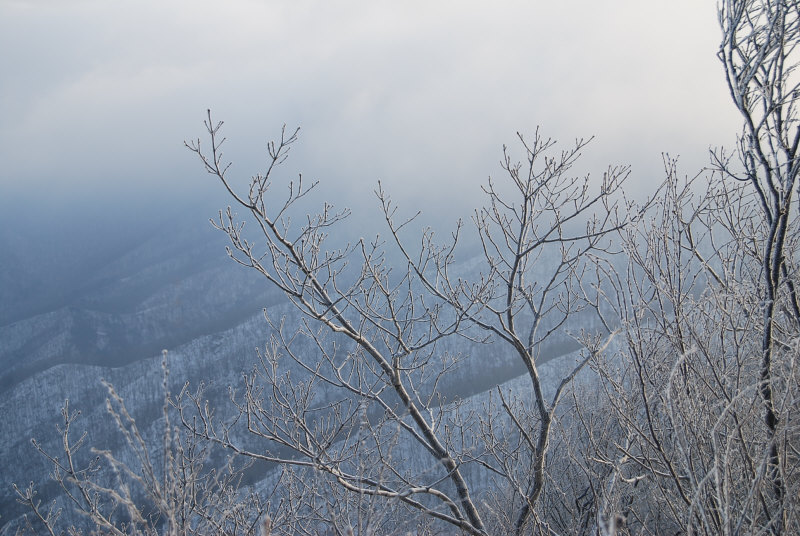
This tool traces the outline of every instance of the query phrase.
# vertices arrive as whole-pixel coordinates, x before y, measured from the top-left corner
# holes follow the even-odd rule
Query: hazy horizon
[[[537,127],[566,147],[576,138],[596,136],[575,172],[599,176],[611,165],[632,165],[627,194],[644,195],[663,177],[662,152],[681,157],[681,172],[693,176],[706,162],[709,147],[733,142],[739,125],[715,53],[720,39],[714,7],[685,0],[656,5],[626,0],[607,2],[510,2],[501,6],[482,3],[390,4],[355,2],[336,6],[311,2],[143,2],[124,4],[89,0],[64,2],[10,0],[0,4],[0,45],[13,52],[0,58],[0,111],[4,119],[0,127],[0,239],[6,251],[2,295],[16,295],[19,284],[45,292],[53,284],[63,293],[60,270],[88,275],[99,258],[124,250],[146,235],[185,226],[206,233],[209,218],[230,202],[225,193],[182,143],[203,136],[206,108],[225,123],[225,154],[239,183],[263,169],[266,142],[280,134],[280,126],[301,127],[301,137],[275,183],[298,176],[320,181],[319,191],[306,206],[311,213],[325,201],[353,208],[353,228],[380,217],[373,192],[379,179],[406,214],[424,209],[426,221],[449,230],[456,218],[468,216],[482,201],[481,187],[489,175],[502,182],[502,145],[522,159],[516,132],[531,136]]]

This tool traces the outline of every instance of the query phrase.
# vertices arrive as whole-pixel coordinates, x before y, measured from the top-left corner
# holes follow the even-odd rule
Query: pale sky
[[[422,187],[441,202],[472,205],[489,173],[498,178],[502,144],[515,147],[515,132],[532,133],[536,128],[566,143],[577,137],[598,137],[586,157],[587,170],[600,175],[608,164],[632,164],[631,188],[649,190],[660,178],[661,152],[680,154],[686,174],[694,174],[707,160],[708,147],[732,142],[740,126],[715,55],[719,41],[715,2],[692,0],[536,0],[499,2],[445,1],[340,1],[0,0],[0,192],[47,198],[91,198],[113,207],[115,192],[152,195],[198,188],[221,194],[183,145],[184,139],[200,136],[206,108],[226,123],[227,153],[234,161],[234,172],[246,177],[259,171],[266,140],[276,135],[283,123],[303,129],[290,169],[321,180],[335,202],[348,204],[372,191],[378,179],[412,205]]]

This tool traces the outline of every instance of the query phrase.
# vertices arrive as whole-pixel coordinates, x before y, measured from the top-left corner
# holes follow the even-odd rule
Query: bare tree
[[[592,441],[591,457],[612,469],[613,489],[605,490],[607,502],[613,505],[608,514],[621,514],[633,531],[726,534],[794,533],[799,529],[796,458],[800,430],[795,418],[800,402],[797,380],[798,334],[790,314],[773,322],[781,336],[772,352],[771,384],[777,427],[773,430],[763,418],[762,336],[765,331],[761,253],[765,234],[760,210],[747,185],[728,183],[715,176],[706,184],[678,179],[674,163],[669,162],[670,181],[647,224],[627,228],[625,241],[629,262],[625,272],[609,264],[602,272],[607,307],[597,306],[604,313],[613,308],[609,323],[620,322],[625,342],[616,354],[605,356],[597,365],[606,395],[603,405],[614,417],[615,439],[609,443],[595,426],[585,433]],[[775,493],[775,470],[784,489],[780,496]]]
[[[764,267],[760,286],[764,303],[760,392],[764,402],[764,417],[771,443],[769,472],[775,498],[781,504],[786,492],[780,469],[777,432],[780,427],[778,411],[775,405],[773,363],[778,341],[796,334],[800,325],[800,305],[795,285],[796,273],[796,240],[791,239],[797,232],[797,203],[794,198],[800,164],[798,149],[800,145],[800,126],[797,115],[797,105],[800,88],[797,72],[800,37],[800,4],[796,1],[734,0],[722,3],[719,15],[723,36],[719,57],[723,64],[732,99],[745,121],[736,152],[741,171],[732,167],[726,155],[718,155],[717,164],[724,177],[746,182],[756,194],[764,223],[759,248],[759,259]],[[789,322],[788,328],[777,318],[784,315]]]
[[[62,409],[62,422],[59,428],[63,452],[49,453],[34,439],[34,446],[52,465],[52,477],[63,492],[59,500],[43,505],[33,482],[26,488],[14,487],[20,501],[31,509],[31,515],[17,534],[59,534],[150,535],[263,534],[264,522],[274,522],[263,514],[268,506],[258,494],[244,492],[240,487],[244,466],[235,463],[232,457],[224,467],[207,466],[210,446],[182,435],[170,418],[167,358],[164,350],[164,392],[162,444],[148,444],[120,396],[111,384],[105,383],[108,394],[106,404],[109,415],[125,438],[128,452],[112,452],[91,447],[91,456],[85,457],[86,431],[76,438],[73,429],[81,413],[70,408],[68,399]],[[280,505],[272,512],[282,524],[286,507]]]
[[[762,377],[761,393],[764,399],[766,424],[773,433],[777,426],[771,391],[771,369],[774,323],[782,286],[788,287],[788,312],[800,326],[800,308],[794,284],[785,257],[786,240],[792,218],[792,203],[799,167],[797,154],[800,137],[796,106],[798,87],[796,75],[797,59],[796,47],[800,44],[800,21],[798,2],[733,1],[725,4],[720,11],[720,20],[724,36],[719,55],[724,64],[726,76],[733,101],[744,118],[744,126],[737,153],[743,170],[740,174],[733,170],[724,156],[718,159],[720,169],[729,177],[749,183],[757,194],[768,231],[768,235],[762,246],[761,256],[764,266],[763,280],[765,293]],[[775,493],[782,494],[777,476]]]
[[[455,252],[464,228],[460,221],[448,242],[436,244],[432,230],[425,230],[413,251],[404,234],[416,217],[398,220],[395,206],[380,185],[377,191],[392,242],[402,256],[400,266],[390,266],[381,238],[363,239],[331,252],[324,247],[330,229],[349,214],[327,205],[297,229],[288,224],[296,204],[314,188],[301,179],[289,183],[286,199],[278,202],[270,186],[276,167],[284,161],[298,133],[283,131],[280,141],[270,144],[267,172],[254,176],[244,193],[236,192],[222,156],[221,123],[213,123],[210,114],[205,124],[210,138],[209,153],[203,151],[199,140],[188,145],[256,225],[258,242],[245,234],[244,224],[230,207],[213,223],[231,238],[230,256],[243,265],[258,271],[309,319],[296,331],[274,323],[276,335],[237,403],[250,432],[265,440],[255,451],[237,446],[231,425],[216,422],[203,408],[201,394],[192,397],[202,423],[193,432],[256,459],[316,469],[352,493],[395,501],[471,534],[487,535],[486,512],[475,494],[485,489],[477,480],[500,479],[515,513],[510,528],[520,534],[531,522],[543,490],[554,416],[564,389],[587,362],[591,351],[561,378],[553,392],[546,394],[539,372],[542,344],[584,308],[575,283],[582,276],[588,254],[608,248],[608,235],[622,228],[630,216],[626,210],[619,211],[616,195],[628,174],[627,168],[610,168],[594,187],[588,177],[578,177],[571,171],[588,141],[578,140],[568,151],[554,151],[554,142],[536,133],[531,141],[519,136],[526,160],[517,164],[506,149],[502,165],[513,193],[508,195],[491,180],[484,190],[488,206],[475,212],[473,220],[481,246],[480,266],[467,269],[455,262]],[[498,393],[497,415],[463,415],[456,406],[446,406],[438,387],[458,360],[441,349],[453,336],[476,344],[489,342],[509,348],[526,367],[530,395]],[[411,460],[391,453],[391,439],[399,436],[415,445]],[[300,382],[281,370],[281,355],[288,355],[306,375]],[[311,338],[317,357],[294,350],[299,337]],[[319,401],[315,388],[341,391],[336,401]]]
[[[800,132],[796,114],[798,91],[796,72],[800,22],[797,1],[722,1],[719,14],[723,37],[719,52],[733,100],[745,121],[735,152],[713,152],[709,181],[679,179],[675,162],[667,160],[667,187],[645,223],[627,228],[622,238],[630,262],[623,272],[609,265],[597,279],[614,314],[607,323],[622,326],[626,343],[617,356],[600,364],[610,411],[614,413],[623,433],[613,445],[597,441],[593,456],[614,469],[613,504],[626,504],[624,514],[629,524],[649,533],[670,530],[712,534],[785,534],[799,531],[797,461],[799,434],[796,416],[798,408],[797,369],[800,311],[797,294],[798,208],[796,197]],[[594,305],[602,313],[602,302]]]

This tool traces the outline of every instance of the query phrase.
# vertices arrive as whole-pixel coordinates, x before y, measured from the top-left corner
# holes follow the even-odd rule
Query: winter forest
[[[720,0],[718,66],[739,125],[733,147],[712,147],[702,170],[685,170],[678,159],[664,154],[662,173],[643,194],[629,165],[611,165],[584,173],[583,159],[594,139],[555,140],[544,127],[521,132],[499,152],[500,164],[483,183],[477,209],[450,224],[435,222],[380,180],[374,182],[369,226],[319,181],[300,172],[304,130],[276,124],[257,171],[235,165],[235,125],[224,124],[213,108],[182,149],[199,178],[214,183],[216,208],[209,243],[228,254],[224,262],[169,291],[194,306],[164,306],[164,317],[136,316],[136,337],[114,322],[82,312],[63,320],[53,314],[36,324],[19,321],[0,326],[3,349],[2,409],[20,416],[4,426],[0,534],[237,535],[778,535],[800,534],[800,204],[797,199],[800,168],[800,2],[793,0]],[[29,342],[64,323],[97,335],[97,351],[114,349],[114,362],[101,362],[78,348],[60,363]],[[156,263],[172,246],[154,246],[126,259],[148,267],[151,278],[183,270],[178,261]],[[130,300],[155,279],[143,279],[134,286],[113,286],[114,304]],[[191,343],[172,343],[177,315],[193,329]],[[30,399],[47,400],[53,413],[43,418],[31,406]],[[72,393],[66,401],[48,393],[56,382]],[[187,242],[185,263],[204,263]],[[214,318],[226,318],[228,329],[211,333]],[[82,363],[82,375],[66,375],[67,363]],[[226,282],[211,288],[206,280],[212,272]],[[126,350],[156,356],[145,360],[127,357]],[[47,345],[67,351],[68,343],[54,338]],[[240,313],[246,307],[262,310],[254,316]]]

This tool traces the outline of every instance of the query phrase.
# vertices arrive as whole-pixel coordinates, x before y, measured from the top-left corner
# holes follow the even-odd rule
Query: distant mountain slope
[[[66,250],[51,252],[79,273],[63,273],[56,269],[41,273],[46,269],[29,262],[31,272],[18,276],[18,285],[3,283],[2,316],[15,321],[0,326],[0,394],[35,373],[58,364],[68,363],[119,366],[156,354],[164,347],[175,347],[201,335],[233,326],[271,302],[267,287],[256,276],[232,264],[224,252],[225,236],[206,225],[199,228],[176,217],[175,225],[138,233],[135,238],[119,238],[129,249],[107,254],[108,258],[96,263],[97,252],[84,258],[79,250],[72,259]],[[15,249],[7,233],[2,237],[4,249],[13,253],[2,264],[12,264],[21,251],[33,251],[37,246],[27,241]],[[43,312],[24,317],[25,312],[43,308]],[[53,287],[64,288],[54,293]]]
[[[37,483],[43,500],[57,496],[57,489],[47,484],[50,468],[29,443],[34,437],[50,452],[59,453],[59,408],[69,399],[70,408],[83,412],[76,433],[87,430],[87,445],[117,451],[124,444],[105,411],[106,393],[100,382],[102,377],[112,382],[125,399],[131,414],[141,423],[150,423],[155,441],[163,395],[161,387],[161,348],[169,349],[170,389],[177,392],[186,382],[211,384],[206,394],[214,407],[230,409],[227,387],[240,385],[242,373],[251,369],[256,361],[255,346],[264,347],[270,332],[261,312],[266,307],[272,319],[286,318],[286,326],[300,326],[303,317],[255,273],[233,263],[223,252],[227,238],[200,218],[177,214],[143,223],[129,232],[122,232],[119,225],[95,230],[86,220],[43,244],[36,241],[42,229],[22,228],[17,232],[0,225],[0,246],[9,253],[0,258],[0,286],[0,412],[0,461],[5,483],[0,489],[1,528],[25,512],[16,500],[10,484]],[[454,371],[438,386],[443,392],[465,397],[481,392],[519,374],[522,368],[503,345],[476,345],[458,337],[442,341],[438,351],[467,356],[469,361]],[[546,356],[563,355],[576,347],[562,338],[543,351]],[[477,269],[474,260],[461,263],[460,270],[471,273]],[[313,357],[316,350],[308,343],[300,352]],[[94,240],[90,246],[80,240]]]

